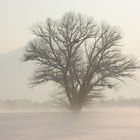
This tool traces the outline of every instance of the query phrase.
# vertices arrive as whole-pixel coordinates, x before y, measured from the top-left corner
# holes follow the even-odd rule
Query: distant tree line
[[[49,103],[47,102],[49,101],[45,101],[41,102],[28,100],[24,99],[25,100],[0,100],[0,110],[6,109],[13,110],[17,109],[22,110],[26,109],[27,110],[33,109],[36,110],[46,110],[47,112],[47,109],[51,109],[58,108],[60,109],[60,106],[53,105]],[[121,96],[116,99],[101,99],[97,101],[94,102],[93,106],[110,107],[116,106],[118,107],[125,106],[123,107],[128,106],[140,107],[140,98],[135,98],[127,99]]]
[[[121,96],[120,95],[117,99],[113,99],[103,100],[97,101],[96,104],[98,106],[105,106],[103,107],[111,106],[111,107],[115,106],[119,107],[120,106],[125,106],[123,107],[128,106],[135,106],[140,107],[140,98],[132,98],[128,99]]]

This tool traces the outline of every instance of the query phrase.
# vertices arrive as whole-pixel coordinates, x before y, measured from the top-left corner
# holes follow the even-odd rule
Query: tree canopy
[[[83,106],[88,103],[92,101],[93,98],[101,95],[105,88],[112,88],[116,87],[119,83],[125,80],[125,78],[134,78],[134,71],[139,68],[138,63],[136,58],[127,56],[121,53],[121,42],[122,36],[119,28],[105,23],[98,23],[91,18],[85,16],[81,14],[76,14],[72,12],[69,12],[64,14],[62,18],[55,20],[48,18],[44,23],[38,23],[34,25],[32,31],[35,36],[35,38],[27,44],[26,50],[24,54],[24,61],[34,61],[37,66],[32,78],[31,85],[36,86],[42,83],[50,81],[56,82],[60,87],[62,89],[62,93],[67,100],[62,100],[68,103],[72,110],[80,111]],[[62,99],[60,94],[60,100]]]

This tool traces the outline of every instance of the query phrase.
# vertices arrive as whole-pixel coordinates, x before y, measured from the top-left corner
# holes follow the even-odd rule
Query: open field
[[[100,109],[94,110],[91,112],[83,112],[80,114],[73,114],[69,112],[61,112],[31,113],[0,113],[0,140],[140,140],[140,112],[138,108],[125,109],[125,108],[121,109],[117,109],[115,108],[113,109]]]

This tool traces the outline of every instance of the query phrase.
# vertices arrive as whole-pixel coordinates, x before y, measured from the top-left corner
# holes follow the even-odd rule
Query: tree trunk
[[[71,106],[72,111],[76,113],[80,113],[82,109],[82,106],[76,105],[72,107]]]
[[[82,105],[80,101],[79,103],[78,97],[76,101],[74,98],[74,101],[71,107],[71,109],[72,111],[78,113],[79,111],[80,113],[82,109]]]

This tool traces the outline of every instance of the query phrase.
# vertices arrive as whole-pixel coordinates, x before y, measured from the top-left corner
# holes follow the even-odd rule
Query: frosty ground
[[[140,112],[139,108],[126,108],[120,109],[116,108],[108,109],[103,109],[99,108],[91,111],[85,111],[79,114],[75,114],[68,112],[54,112],[22,113],[16,113],[18,112],[10,113],[0,113],[0,140],[140,140]]]

